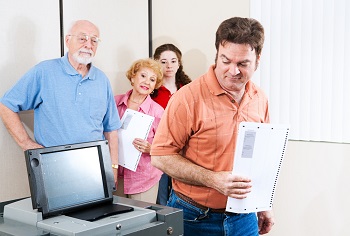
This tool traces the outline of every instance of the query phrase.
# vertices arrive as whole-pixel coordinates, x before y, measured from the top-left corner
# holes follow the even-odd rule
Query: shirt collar
[[[62,57],[61,58],[61,62],[66,73],[72,76],[79,75],[79,74],[70,63],[68,59],[68,53],[67,53]],[[84,77],[87,79],[94,80],[97,78],[94,75],[96,74],[94,73],[95,67],[90,62],[90,68],[86,76]]]
[[[152,98],[148,95],[144,101],[140,104],[139,109],[143,111],[143,113],[148,114],[150,110],[152,102],[153,102]],[[127,107],[128,98],[129,98],[132,92],[132,88],[131,90],[127,91],[123,97],[119,102],[120,103],[116,105],[120,105],[122,104],[126,106]]]
[[[214,71],[215,67],[215,65],[211,65],[213,66],[210,66],[206,75],[204,78],[204,79],[208,85],[209,89],[212,94],[217,96],[225,93],[225,90],[223,90],[218,81]]]
[[[161,85],[158,89],[158,90],[169,91],[165,86]]]
[[[217,96],[223,94],[227,93],[226,92],[220,85],[218,81],[214,71],[215,67],[215,65],[211,65],[213,66],[210,66],[206,75],[204,78],[204,79],[208,85],[209,89],[212,94]],[[254,97],[252,96],[257,93],[257,90],[253,82],[249,80],[246,85],[245,89],[245,93],[249,95],[250,97]]]

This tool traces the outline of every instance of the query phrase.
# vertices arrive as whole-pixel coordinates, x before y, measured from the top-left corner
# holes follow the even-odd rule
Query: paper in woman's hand
[[[135,172],[140,159],[142,153],[135,148],[132,143],[135,138],[147,139],[149,131],[154,120],[154,117],[145,114],[129,109],[127,109],[124,114],[121,120],[122,124],[121,128],[118,131],[118,151],[119,165],[131,170]]]

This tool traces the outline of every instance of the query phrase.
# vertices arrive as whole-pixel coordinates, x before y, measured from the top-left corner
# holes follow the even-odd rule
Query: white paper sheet
[[[235,155],[234,160],[233,173],[243,175],[252,179],[252,190],[245,199],[228,198],[226,210],[230,212],[241,213],[258,212],[272,209],[273,200],[277,182],[287,145],[289,130],[289,125],[277,124],[256,123],[252,122],[242,122],[240,124]]]
[[[124,114],[121,120],[122,126],[118,131],[118,151],[119,165],[136,172],[136,170],[142,153],[135,148],[132,143],[135,138],[147,139],[150,129],[152,124],[154,120],[154,117],[145,114],[129,109],[127,109]]]

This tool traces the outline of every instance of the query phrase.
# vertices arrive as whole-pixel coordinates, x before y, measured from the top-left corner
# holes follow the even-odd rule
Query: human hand
[[[251,180],[248,178],[243,176],[237,175],[233,175],[232,172],[215,172],[214,175],[214,184],[213,188],[214,188],[218,191],[226,196],[227,196],[238,199],[243,199],[247,197],[247,196],[249,192],[250,194],[252,185],[251,184]]]
[[[144,140],[139,138],[135,138],[132,144],[133,144],[135,148],[139,151],[143,153],[150,153],[151,145],[147,140]]]
[[[272,228],[274,224],[274,217],[272,209],[271,211],[267,211],[259,212],[257,214],[258,218],[258,222],[259,234],[267,234]]]
[[[30,149],[34,149],[43,148],[45,147],[35,142],[30,139],[29,138],[28,142],[25,143],[22,148],[24,152],[25,151]]]

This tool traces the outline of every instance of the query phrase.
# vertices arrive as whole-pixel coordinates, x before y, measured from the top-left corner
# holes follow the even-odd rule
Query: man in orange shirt
[[[239,123],[243,121],[259,122],[264,123],[269,122],[268,103],[267,98],[263,91],[250,81],[258,66],[264,41],[264,30],[261,24],[254,19],[234,17],[223,21],[217,30],[215,46],[217,50],[215,65],[211,66],[207,73],[185,86],[172,97],[163,115],[153,142],[151,151],[152,159],[152,164],[166,173],[173,178],[173,190],[167,205],[184,210],[184,231],[186,236],[197,235],[228,235],[241,236],[265,234],[269,232],[274,224],[274,220],[272,211],[244,214],[240,214],[225,212],[227,197],[242,199],[248,196],[252,186],[250,178],[232,174],[234,152]]]

